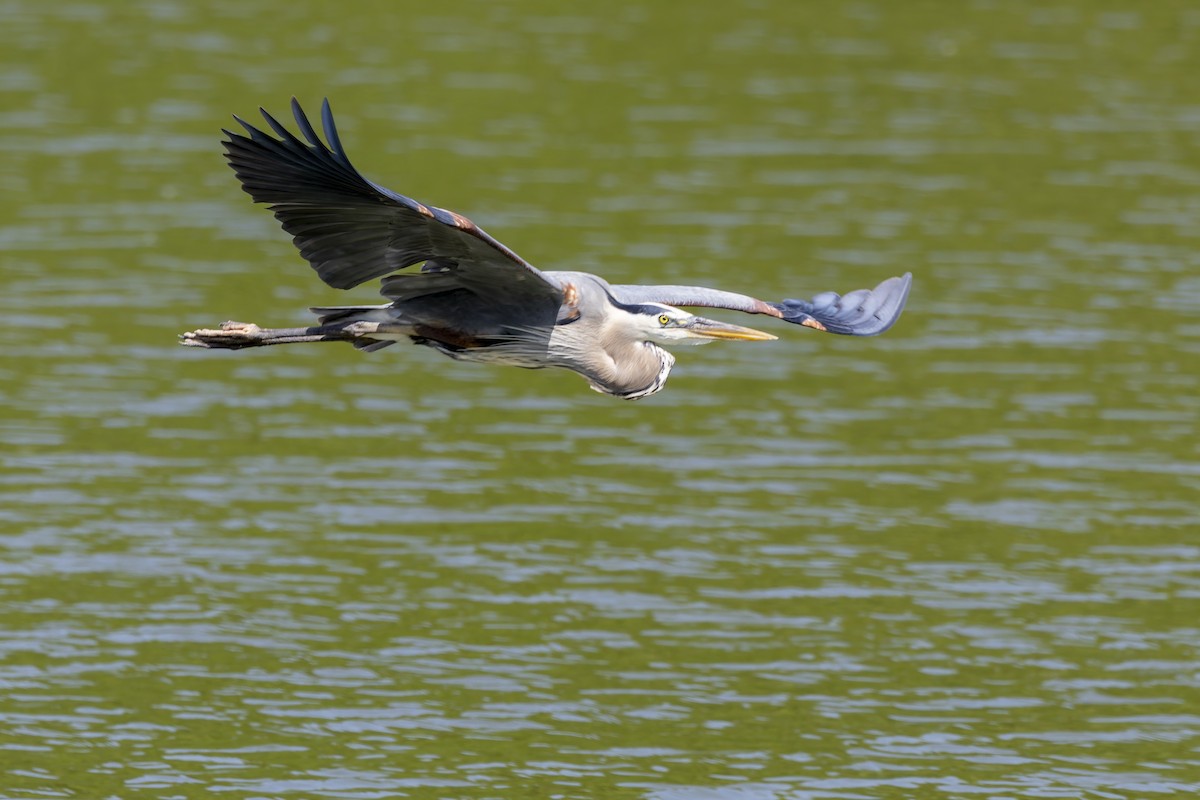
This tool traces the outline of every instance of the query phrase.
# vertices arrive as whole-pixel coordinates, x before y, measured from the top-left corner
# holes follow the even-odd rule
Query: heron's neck
[[[675,362],[674,356],[654,343],[642,341],[626,343],[615,351],[610,349],[608,353],[612,362],[612,367],[601,381],[593,379],[592,386],[599,391],[632,400],[648,396],[662,389]]]

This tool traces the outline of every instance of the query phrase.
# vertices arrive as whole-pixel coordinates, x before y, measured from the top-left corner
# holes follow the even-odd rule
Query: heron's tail
[[[374,323],[385,325],[397,322],[397,316],[393,313],[391,304],[366,306],[338,306],[310,307],[309,311],[318,316],[320,326],[343,326],[357,322]]]

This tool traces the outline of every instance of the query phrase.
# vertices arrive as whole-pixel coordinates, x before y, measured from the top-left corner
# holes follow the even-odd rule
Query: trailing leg
[[[345,341],[364,349],[376,344],[383,345],[384,340],[372,339],[355,330],[355,325],[338,324],[276,329],[264,329],[253,323],[227,321],[216,329],[200,329],[180,334],[180,345],[216,349],[234,349],[306,342]]]

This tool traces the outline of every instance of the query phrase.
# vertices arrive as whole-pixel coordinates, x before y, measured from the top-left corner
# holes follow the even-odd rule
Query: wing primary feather
[[[260,109],[262,115],[275,133],[283,140],[285,144],[295,147],[305,148],[305,145],[289,130],[268,112],[264,109]]]
[[[311,168],[313,160],[307,156],[308,148],[293,136],[295,147],[289,148],[287,142],[279,142],[259,129],[239,118],[234,118],[245,128],[249,135],[249,144],[246,137],[224,130],[231,140],[224,143],[228,152],[226,157],[235,158],[237,150],[244,148],[257,149],[254,158],[267,158],[279,160],[300,168]]]
[[[896,322],[905,306],[911,286],[911,272],[901,277],[892,277],[882,282],[874,290],[857,290],[842,296],[832,292],[821,293],[811,300],[789,299],[772,305],[779,310],[784,321],[836,334],[858,336],[874,336],[885,332]]]
[[[234,114],[234,119],[245,129],[251,141],[261,146],[268,146],[278,144],[270,136],[258,128],[239,117]],[[231,138],[236,134],[230,134]],[[266,115],[265,110],[262,114]]]
[[[241,179],[246,191],[261,202],[277,202],[258,195],[253,186],[261,188],[271,187],[289,194],[294,194],[299,182],[321,175],[330,185],[340,185],[352,193],[356,191],[353,178],[349,178],[335,163],[321,157],[320,151],[314,150],[293,137],[295,144],[289,147],[287,142],[281,142],[242,120],[237,119],[250,134],[249,138],[224,131],[231,139],[225,143],[226,156]],[[295,171],[285,179],[278,170],[276,163],[291,166]],[[253,185],[245,182],[251,178],[255,179]]]
[[[291,106],[294,117],[302,133],[311,145],[312,145],[320,151],[327,151],[326,147],[317,134],[308,119],[297,98],[293,96],[291,100]]]
[[[322,123],[326,138],[335,158],[349,168],[353,169],[340,140],[328,98],[324,98],[322,105]]]

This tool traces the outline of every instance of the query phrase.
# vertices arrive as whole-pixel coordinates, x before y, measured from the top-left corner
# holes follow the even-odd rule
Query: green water
[[[807,800],[811,798],[1192,798],[1200,784],[1200,548],[1200,12],[1191,3],[1036,3],[458,4],[255,2],[50,3],[0,3],[0,796],[8,798],[645,798],[649,800]],[[363,354],[335,345],[221,354],[177,348],[175,334],[231,318],[271,325],[304,324],[306,305],[375,301],[368,286],[346,295],[324,287],[222,163],[219,128],[263,105],[284,116],[291,94],[313,107],[329,95],[352,159],[369,177],[421,200],[464,212],[541,268],[593,270],[616,282],[699,283],[775,298],[856,289],[911,269],[916,283],[906,316],[883,338],[850,339],[773,326],[781,341],[683,350],[665,392],[635,404],[595,395],[576,375],[459,365],[418,347]]]

